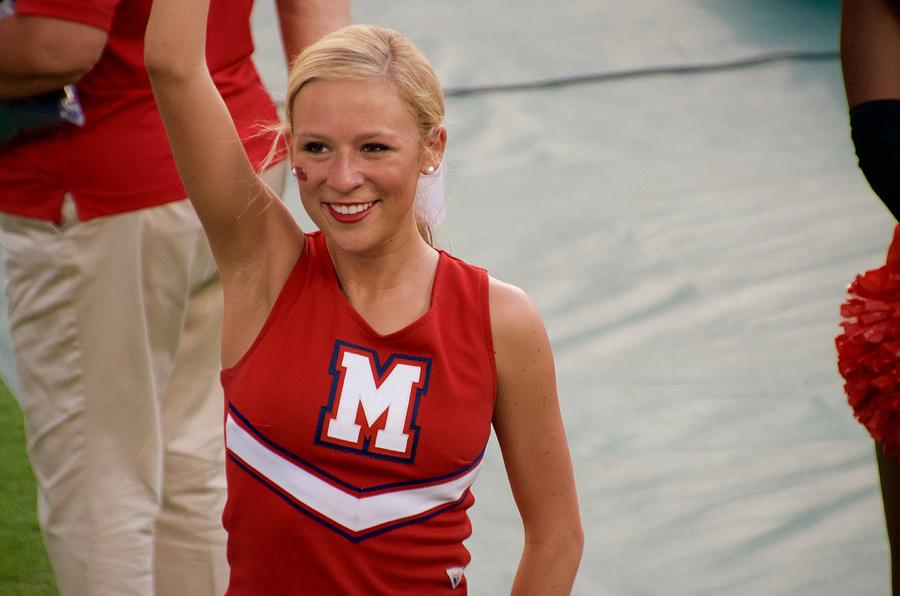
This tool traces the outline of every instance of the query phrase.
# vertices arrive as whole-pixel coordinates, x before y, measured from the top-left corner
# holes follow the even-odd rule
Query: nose
[[[328,173],[328,185],[338,192],[344,194],[349,194],[364,183],[364,177],[354,156],[349,154],[339,153],[335,155]]]

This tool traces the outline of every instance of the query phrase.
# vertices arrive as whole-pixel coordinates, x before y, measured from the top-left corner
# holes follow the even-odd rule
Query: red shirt
[[[404,328],[383,336],[370,327],[341,293],[323,235],[313,233],[254,344],[235,366],[221,372],[227,405],[226,430],[228,498],[224,513],[231,575],[227,596],[291,596],[299,594],[358,596],[466,594],[464,570],[471,557],[462,542],[472,533],[467,511],[474,501],[470,487],[478,472],[489,435],[497,386],[488,304],[487,272],[441,252],[428,312]]]
[[[19,0],[16,5],[17,14],[39,15],[84,23],[108,31],[108,42],[98,64],[76,84],[86,119],[84,128],[67,125],[0,147],[0,211],[58,222],[64,193],[71,192],[81,220],[164,204],[187,196],[178,176],[143,63],[143,39],[152,0]],[[259,166],[271,147],[273,134],[258,134],[261,126],[277,122],[277,111],[251,60],[253,49],[250,21],[253,0],[211,0],[207,42],[207,60],[214,79],[227,104],[252,163]]]

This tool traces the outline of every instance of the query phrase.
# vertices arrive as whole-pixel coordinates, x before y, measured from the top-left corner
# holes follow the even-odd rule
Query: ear
[[[444,126],[437,126],[425,141],[424,145],[425,151],[424,157],[425,161],[424,166],[433,165],[435,168],[442,162],[447,140],[447,132]]]

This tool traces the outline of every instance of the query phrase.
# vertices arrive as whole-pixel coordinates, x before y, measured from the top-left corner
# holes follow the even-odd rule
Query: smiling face
[[[409,242],[421,241],[416,225],[414,203],[419,174],[430,165],[438,166],[446,133],[441,129],[424,145],[409,107],[390,84],[378,79],[357,80],[315,80],[306,84],[294,98],[291,149],[292,165],[303,172],[298,176],[302,203],[311,219],[326,236],[333,247],[346,252],[372,254]]]

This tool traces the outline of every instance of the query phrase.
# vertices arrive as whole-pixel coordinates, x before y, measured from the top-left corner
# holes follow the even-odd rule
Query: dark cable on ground
[[[835,50],[809,51],[780,50],[724,61],[642,67],[630,69],[608,71],[519,82],[457,86],[445,88],[445,96],[452,97],[496,92],[521,91],[559,87],[580,84],[668,74],[685,74],[728,70],[749,67],[767,63],[782,61],[826,61],[839,59],[839,52]]]
[[[500,92],[536,90],[582,84],[670,74],[687,74],[722,71],[751,67],[768,63],[786,61],[836,61],[840,58],[838,50],[778,50],[745,57],[722,61],[641,67],[629,69],[606,71],[517,82],[477,84],[446,87],[444,93],[446,97],[455,97]],[[282,97],[276,101],[280,107],[284,106],[284,101]]]

